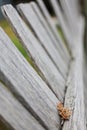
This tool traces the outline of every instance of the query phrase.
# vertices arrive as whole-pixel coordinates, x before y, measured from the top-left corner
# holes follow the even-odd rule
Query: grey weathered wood
[[[60,48],[59,43],[54,36],[54,35],[49,26],[47,22],[46,21],[46,20],[43,16],[43,15],[38,6],[35,2],[30,2],[32,3],[29,3],[32,7],[35,12],[35,13],[42,24],[47,31],[48,35],[49,35],[51,40],[52,40],[54,46],[57,47],[57,50],[61,56],[61,59],[63,59],[64,63],[68,65],[70,61],[69,60],[69,59],[66,54],[65,52],[64,54],[63,47],[61,50],[61,46]],[[63,43],[62,42],[62,44],[63,44]]]
[[[78,42],[78,44],[75,44],[73,51],[74,56],[74,60],[72,62],[70,71],[67,82],[67,91],[65,97],[65,107],[66,107],[72,110],[72,114],[69,121],[65,121],[64,125],[63,126],[63,130],[79,130],[77,129],[81,130],[83,130],[81,129],[86,130],[86,126],[85,122],[86,122],[85,118],[85,114],[84,99],[84,90],[83,73],[83,42],[82,44],[83,40],[83,37],[84,23],[82,19],[80,19],[79,33],[79,37],[77,38],[76,42]]]
[[[58,130],[60,127],[60,120],[58,115],[57,112],[56,106],[59,101],[53,93],[43,81],[35,71],[25,59],[16,48],[12,43],[11,41],[3,31],[4,30],[0,29],[0,80],[4,82],[14,94],[16,97],[28,111],[32,113],[34,117],[38,119],[41,124],[48,129],[53,130]]]
[[[36,0],[40,8],[43,13],[44,17],[45,17],[48,23],[48,25],[52,31],[53,33],[53,34],[58,42],[60,47],[61,47],[62,50],[63,48],[64,54],[65,52],[68,57],[70,56],[69,51],[71,50],[67,50],[66,46],[65,45],[65,44],[62,39],[58,33],[58,31],[56,27],[57,26],[54,26],[52,19],[43,1],[44,0]],[[57,45],[56,46],[57,48]],[[69,49],[69,48],[68,47],[68,49]]]
[[[71,45],[71,48],[73,59],[71,63],[71,68],[68,68],[69,73],[66,84],[63,78],[58,71],[57,67],[53,63],[54,57],[50,58],[49,53],[47,56],[48,50],[49,49],[46,45],[47,48],[42,47],[40,42],[48,41],[51,45],[51,49],[53,47],[55,48],[52,42],[53,40],[56,44],[55,37],[51,35],[53,34],[49,32],[50,28],[47,27],[46,19],[42,18],[40,12],[39,14],[36,5],[31,3],[30,5],[26,4],[20,4],[18,7],[22,13],[23,17],[27,19],[29,17],[29,20],[26,21],[32,24],[33,29],[38,29],[35,31],[39,39],[38,41],[33,34],[32,36],[32,34],[22,20],[13,7],[8,5],[3,7],[2,9],[5,16],[12,25],[15,31],[20,38],[23,44],[27,50],[30,55],[32,56],[34,61],[38,67],[40,72],[43,72],[40,74],[43,74],[46,83],[48,83],[49,87],[46,85],[34,70],[21,55],[17,50],[12,44],[11,42],[1,29],[0,32],[0,67],[0,79],[10,88],[11,92],[13,92],[15,96],[27,110],[28,112],[32,113],[33,116],[40,121],[41,125],[45,127],[45,129],[55,130],[60,129],[60,122],[59,117],[57,114],[56,104],[60,102],[58,100],[63,101],[64,97],[65,84],[66,86],[66,90],[64,106],[72,110],[72,114],[70,118],[70,120],[65,120],[62,129],[65,130],[86,130],[85,110],[84,101],[84,91],[86,88],[86,86],[84,90],[83,76],[83,38],[84,22],[82,18],[83,17],[80,17],[76,8],[77,6],[77,1],[73,0],[72,0],[72,4],[75,5],[75,12],[77,12],[78,13],[74,16],[73,14],[73,18],[76,18],[77,23],[76,24],[76,29],[78,29],[78,35],[77,33],[75,37],[74,30],[74,28],[73,28],[73,32],[68,26],[68,22],[71,25],[68,15],[63,13],[56,0],[53,1],[51,0],[52,4],[53,2],[54,9],[58,18],[59,18],[60,24],[62,28],[68,43],[69,44]],[[37,31],[38,30],[44,34],[48,34],[48,36],[45,35],[46,40],[41,36],[45,36],[41,34]],[[63,81],[59,87],[58,85],[58,90],[57,87],[57,83],[59,84],[59,76],[62,82]],[[63,5],[65,4],[61,2],[62,8],[69,7]],[[74,23],[75,21],[73,19],[73,25],[71,26],[75,28]],[[57,62],[56,61],[57,65],[63,63],[59,61],[59,63]],[[62,69],[64,69],[63,73],[65,76],[65,68]],[[70,2],[69,1],[70,7],[73,7]],[[73,8],[70,12],[71,15],[73,11]],[[25,14],[29,12],[29,16],[27,15]],[[57,53],[53,53],[55,55],[57,56]],[[67,9],[65,13],[69,12],[67,11]],[[67,19],[66,21],[61,21],[64,20]],[[58,116],[58,122],[57,120],[57,116]],[[78,15],[78,18],[75,17]],[[48,88],[51,87],[51,90]],[[57,51],[53,51],[51,52],[55,52]],[[44,67],[45,65],[46,69]],[[54,94],[55,92],[56,96]],[[58,99],[56,97],[57,95]],[[47,22],[50,23],[52,22]],[[39,29],[40,26],[40,31]],[[61,54],[60,57],[61,59]],[[67,68],[67,63],[66,66]],[[47,69],[47,74],[46,72]],[[58,83],[57,81],[58,78]],[[85,94],[86,96],[86,91]],[[87,103],[86,101],[85,104]],[[57,127],[55,126],[58,125]]]
[[[63,14],[59,5],[57,1],[58,0],[50,0],[50,2],[51,2],[56,15],[59,22],[61,26],[62,30],[64,34],[68,44],[70,47],[71,49],[72,47],[74,40],[72,33],[72,32],[68,27],[66,20],[64,18]],[[73,50],[71,50],[71,51],[72,51]]]
[[[76,25],[78,24],[74,22],[77,22],[75,20],[75,16],[72,12],[71,7],[67,2],[67,0],[65,1],[66,0],[61,0],[63,1],[59,1],[61,2],[61,7],[62,5],[63,12],[65,15],[67,19],[68,23],[70,26],[70,27],[73,31],[74,34],[75,32],[75,27],[78,27]]]
[[[78,67],[79,69],[75,69],[73,66],[72,68],[69,79],[67,85],[68,87],[65,99],[65,107],[66,107],[72,110],[72,116],[71,116],[69,121],[65,121],[64,125],[63,126],[63,130],[76,130],[80,129],[80,130],[84,129],[85,130],[85,116],[84,103],[83,86],[82,75],[80,73],[83,73],[80,71],[81,69],[78,64],[77,66],[76,63],[74,63],[71,65],[76,67],[76,68]],[[78,72],[79,71],[79,74]]]
[[[55,38],[55,42],[53,42],[53,43],[58,50],[58,51],[61,55],[65,63],[67,62],[68,64],[70,60],[70,57],[68,53],[67,55],[68,51],[66,48],[67,47],[62,44],[64,44],[63,41],[60,43],[60,40],[57,40],[55,35],[54,34],[54,33],[51,28],[53,28],[49,26],[49,23],[48,23],[46,18],[44,17],[39,8],[35,2],[31,2],[30,4],[31,4],[35,12],[38,16],[42,24],[43,24],[45,28],[45,30],[46,28],[49,33],[51,38],[53,37],[54,40]],[[57,31],[57,37],[59,39],[58,35],[59,35]],[[56,31],[58,30],[56,29],[55,27]],[[62,45],[60,45],[61,43]],[[66,51],[65,51],[65,50],[66,50]],[[66,52],[67,51],[67,53]]]
[[[85,56],[84,61],[83,73],[84,85],[84,93],[85,105],[85,109],[86,121],[86,127],[87,125],[87,110],[86,112],[87,104],[87,99],[86,101],[87,97],[87,57],[85,49],[84,52],[85,50],[84,54],[84,58]]]
[[[44,28],[42,24],[39,20],[32,8],[32,6],[28,4],[21,4],[17,6],[19,7],[18,8],[21,14],[27,21],[31,26],[35,32],[35,33],[39,39],[42,45],[46,50],[50,57],[54,63],[55,65],[63,76],[64,76],[65,79],[66,77],[67,73],[68,69],[67,71],[68,67],[67,66],[61,58],[60,53],[59,55],[58,51],[54,46],[52,41],[49,36],[47,32]]]
[[[22,106],[22,103],[21,105],[8,89],[7,87],[0,82],[0,120],[4,121],[3,122],[9,129],[14,130],[14,129],[17,130],[28,130],[26,129],[33,130],[37,129],[40,130],[45,130],[45,128],[43,128],[35,118]]]
[[[73,9],[73,5],[71,0],[70,2],[67,0],[63,0],[61,1],[60,2],[63,10],[63,14],[64,13],[68,23],[70,26],[70,30],[71,28],[72,34],[75,36],[73,37],[77,37],[77,33],[79,29],[78,28],[78,24],[80,14],[79,16],[76,15],[77,11],[76,13],[77,9],[77,7],[75,12],[75,5],[74,7],[74,11]],[[76,3],[74,5],[77,3],[77,0],[72,2]]]
[[[34,61],[37,66],[44,76],[47,82],[50,86],[50,87],[57,96],[59,100],[63,101],[65,90],[65,82],[64,80],[53,63],[52,62],[44,50],[39,42],[33,35],[29,29],[27,27],[19,16],[16,11],[12,6],[8,5],[7,5],[3,7],[3,11],[5,16],[13,26],[13,27],[20,38],[24,46],[27,50],[28,54],[30,54]]]
[[[86,112],[87,104],[87,99],[86,101],[87,97],[87,77],[83,77],[85,78],[84,83],[84,95],[85,107],[85,112],[86,124],[87,126],[87,110]],[[87,72],[87,70],[84,71]]]
[[[79,0],[74,0],[68,1],[70,0],[65,0],[69,6],[70,8],[71,6],[71,11],[72,11],[75,17],[75,19],[78,19],[81,14],[80,9],[80,4]]]

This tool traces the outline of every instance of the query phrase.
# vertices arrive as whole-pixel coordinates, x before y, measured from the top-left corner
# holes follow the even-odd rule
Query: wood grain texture
[[[63,48],[64,53],[68,56],[66,57],[70,59],[70,55],[69,51],[71,51],[67,49],[64,42],[60,36],[56,27],[57,26],[54,26],[52,19],[43,1],[44,0],[36,0],[43,14],[47,21],[49,26],[53,33],[53,34],[58,42],[60,47],[61,47],[62,50]],[[58,46],[57,44],[56,47]]]
[[[68,0],[63,0],[59,2],[61,3],[61,6],[62,6],[63,12],[67,20],[67,21],[72,32],[72,35],[75,37],[77,36],[77,33],[79,29],[78,29],[78,21],[79,21],[80,13],[79,13],[79,15],[77,15],[77,10],[78,10],[78,7],[76,6],[77,5],[77,0],[76,1],[73,0],[73,1],[69,2]],[[78,3],[78,6],[79,6],[79,3]],[[75,4],[73,5],[73,3]],[[73,9],[73,8],[75,8]],[[80,12],[80,11],[79,12]]]
[[[6,86],[4,86],[0,81],[0,120],[2,120],[2,122],[9,128],[7,129],[15,130],[13,129],[18,130],[28,130],[26,129],[33,130],[37,129],[40,130],[45,130],[33,116],[22,106],[12,94],[8,89]]]
[[[69,47],[72,48],[73,42],[74,42],[73,39],[74,41],[73,37],[72,32],[68,27],[66,20],[64,18],[63,13],[57,1],[58,0],[50,0],[50,2],[51,2],[56,15],[58,20],[60,24],[65,37]],[[72,52],[72,49],[71,50]]]
[[[10,40],[9,41],[7,37],[1,29],[0,32],[0,45],[1,43],[0,50],[0,58],[1,56],[0,63],[1,63],[0,68],[0,79],[5,82],[5,84],[9,86],[10,89],[15,95],[25,108],[32,113],[35,118],[39,120],[41,124],[45,127],[45,129],[55,130],[59,129],[60,130],[60,123],[59,116],[57,120],[57,114],[56,105],[58,101],[59,103],[59,98],[61,97],[60,101],[63,101],[63,96],[59,95],[59,92],[55,92],[57,87],[57,78],[54,80],[55,84],[56,84],[54,89],[52,82],[46,77],[46,71],[45,69],[45,74],[42,68],[44,68],[41,63],[45,63],[44,65],[47,65],[44,61],[49,61],[49,64],[50,62],[53,69],[53,66],[56,74],[57,74],[55,77],[59,74],[57,69],[47,54],[48,50],[48,48],[43,49],[43,48],[39,42],[32,34],[27,28],[26,26],[17,13],[13,7],[7,5],[2,8],[3,12],[5,16],[8,20],[12,24],[14,28],[28,52],[33,57],[34,61],[38,64],[39,68],[39,69],[46,78],[49,83],[51,82],[50,86],[51,85],[53,92],[47,86],[33,69],[20,54],[12,44]],[[83,17],[79,17],[79,23],[77,23],[78,29],[78,33],[76,37],[72,37],[72,31],[71,33],[67,25],[68,24],[61,21],[64,20],[60,7],[57,4],[56,0],[52,1],[57,17],[59,17],[60,23],[65,35],[68,42],[71,46],[73,58],[74,58],[71,63],[71,66],[66,85],[67,89],[65,97],[65,101],[64,106],[72,110],[72,114],[69,120],[64,121],[64,123],[62,129],[65,130],[86,130],[85,110],[84,105],[84,93],[83,72],[83,38],[84,22],[82,18]],[[29,18],[29,22],[33,28],[36,28],[36,24],[38,26],[37,30],[38,30],[43,34],[45,34],[46,40],[49,44],[50,42],[52,48],[52,40],[56,43],[53,36],[51,39],[51,33],[49,32],[49,28],[45,29],[43,29],[47,27],[47,23],[44,20],[38,12],[37,14],[37,7],[33,4],[31,3],[30,5],[26,4],[21,4],[18,6],[23,17]],[[45,35],[40,35],[38,31],[37,32],[37,36],[41,36],[39,39],[41,43],[45,41],[43,37]],[[58,88],[57,90],[61,92],[64,91],[62,84],[61,83],[62,88]],[[41,52],[43,52],[41,56],[37,48],[37,46]],[[62,77],[61,78],[61,82],[62,80],[64,85],[66,84],[65,83]],[[25,15],[29,12],[28,11],[30,12],[28,17]],[[29,33],[29,38],[25,36]],[[54,93],[56,93],[58,99],[55,96]],[[31,22],[32,15],[34,18]],[[46,35],[48,31],[49,36],[46,36]],[[60,60],[59,61],[59,63],[63,63]],[[40,62],[36,62],[40,60],[42,61]],[[48,74],[50,74],[49,71],[47,71]],[[51,75],[52,77],[53,75],[53,71]],[[10,43],[8,46],[7,42]],[[39,30],[39,25],[41,30]],[[46,70],[52,70],[50,69],[52,68],[48,69]],[[75,4],[75,1],[72,3]],[[20,23],[19,27],[18,23]],[[57,53],[53,53],[56,54],[57,57]],[[28,43],[29,41],[31,44]],[[52,53],[54,49],[53,48]],[[14,91],[12,91],[13,88]],[[3,37],[4,34],[4,39]],[[32,51],[35,50],[34,52]],[[65,72],[65,67],[64,70]],[[53,76],[52,79],[54,78]],[[29,44],[29,48],[28,45]]]
[[[68,49],[67,51],[66,46],[64,46],[64,42],[62,41],[61,43],[60,40],[59,36],[58,32],[57,32],[57,36],[53,35],[55,34],[52,30],[52,24],[51,26],[48,24],[51,24],[47,22],[47,18],[45,17],[44,16],[44,15],[41,11],[37,4],[38,3],[32,2],[28,4],[30,4],[33,8],[33,9],[35,12],[35,13],[38,17],[45,28],[50,36],[50,37],[52,40],[54,45],[57,49],[62,58],[63,58],[64,62],[68,64],[69,62],[70,57],[68,53]],[[56,30],[57,31],[57,28],[54,26]]]
[[[62,75],[65,79],[67,74],[68,68],[66,64],[65,64],[60,55],[58,52],[58,50],[54,47],[53,42],[49,36],[46,30],[43,26],[42,24],[36,15],[36,14],[33,9],[31,5],[29,4],[20,4],[18,7],[18,9],[20,12],[23,18],[27,20],[28,24],[32,27],[35,33],[39,39],[42,46],[44,47],[48,54],[51,59],[59,71],[61,75]]]
[[[72,60],[71,68],[67,82],[67,91],[65,97],[65,107],[66,107],[72,110],[72,114],[69,121],[65,121],[64,125],[63,126],[63,130],[79,130],[77,129],[81,130],[83,130],[81,129],[86,130],[86,124],[85,115],[84,98],[84,90],[83,73],[83,36],[84,24],[84,20],[81,18],[79,22],[80,22],[79,25],[79,36],[76,40],[76,43],[75,42],[73,52],[74,58],[73,62]],[[77,42],[79,44],[76,44]]]
[[[61,3],[62,8],[64,12],[65,17],[66,17],[67,21],[68,22],[69,26],[70,27],[71,31],[74,31],[72,33],[75,33],[75,29],[77,29],[77,21],[75,20],[75,15],[72,13],[71,6],[67,3],[67,0],[66,1],[65,0],[63,0],[59,2]],[[75,24],[76,23],[76,24]],[[75,28],[76,27],[76,28]]]
[[[12,43],[11,41],[3,31],[4,30],[0,29],[0,80],[4,82],[15,96],[29,112],[31,112],[34,117],[39,120],[40,123],[47,129],[53,130],[58,130],[60,127],[60,120],[58,115],[57,112],[56,106],[59,101],[53,93],[43,81],[38,75],[35,71],[30,65],[24,58]]]
[[[50,87],[56,95],[60,101],[63,101],[64,97],[65,89],[65,81],[53,63],[50,59],[46,52],[45,51],[42,47],[38,40],[35,37],[24,23],[20,17],[19,16],[15,9],[12,6],[8,5],[3,7],[3,11],[5,16],[9,21],[12,25],[12,26],[17,34],[21,40],[23,45],[26,49],[28,53],[32,58],[39,69],[39,71],[43,74],[45,78],[47,83],[48,83]]]
[[[54,35],[50,28],[48,23],[47,22],[40,9],[36,3],[34,2],[29,3],[28,6],[30,4],[32,7],[35,13],[40,21],[47,32],[50,37],[50,40],[51,38],[53,45],[57,48],[57,52],[58,50],[60,57],[61,55],[61,58],[68,67],[69,61],[70,63],[69,59],[66,54],[63,50],[64,50],[62,46],[62,49],[59,44],[60,44],[56,39],[54,36]],[[62,44],[64,44],[63,42]]]

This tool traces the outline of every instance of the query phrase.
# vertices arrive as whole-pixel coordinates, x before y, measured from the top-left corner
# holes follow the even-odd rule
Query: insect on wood
[[[63,107],[63,104],[62,103],[58,103],[57,108],[59,112],[59,116],[60,115],[62,119],[66,120],[70,120],[69,119],[72,113],[71,110],[70,110],[67,108]]]

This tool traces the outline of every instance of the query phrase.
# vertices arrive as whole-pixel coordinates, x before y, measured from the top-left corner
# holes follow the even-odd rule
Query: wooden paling
[[[45,130],[45,128],[43,128],[33,116],[22,106],[12,94],[7,88],[5,85],[0,82],[0,120],[2,120],[9,129],[14,129],[25,130],[23,129],[27,130],[28,128],[33,130],[36,129],[41,130]],[[31,123],[34,122],[34,125]]]
[[[62,76],[59,72],[55,65],[54,65],[44,49],[42,47],[40,44],[40,43],[29,30],[22,20],[19,16],[15,9],[11,6],[8,5],[4,7],[3,8],[6,13],[4,13],[8,20],[10,21],[14,28],[21,40],[25,48],[27,49],[28,53],[29,54],[30,54],[34,61],[34,62],[39,69],[43,76],[45,77],[47,84],[49,84],[49,85],[58,98],[60,98],[61,101],[63,101],[64,93],[65,90],[64,83],[65,82],[63,77]],[[58,82],[58,80],[61,80],[61,82]],[[14,15],[15,17],[13,21],[13,19]],[[20,23],[19,27],[18,24],[18,23]],[[22,32],[21,30],[23,30],[23,34]],[[14,13],[9,13],[12,12]],[[61,89],[62,87],[62,91]]]
[[[64,1],[61,1],[61,5],[63,9],[66,10],[65,14],[66,16],[67,14],[66,18],[68,21],[69,25],[71,24],[69,18],[68,14],[70,14],[70,11],[73,18],[74,24],[72,24],[73,32],[76,32],[77,29],[78,33],[76,33],[73,35],[74,40],[71,41],[73,41],[71,45],[70,45],[72,50],[73,58],[73,60],[71,64],[71,67],[67,82],[67,90],[65,98],[65,107],[67,107],[74,111],[73,112],[71,117],[69,121],[65,121],[64,125],[63,126],[63,130],[69,130],[86,129],[85,111],[84,100],[84,91],[83,74],[84,56],[83,49],[84,27],[84,22],[83,18],[79,12],[79,14],[77,13],[75,14],[78,14],[78,18],[77,20],[76,17],[73,13],[73,9],[69,8],[68,7],[72,7],[72,4],[68,2],[68,0]],[[57,2],[56,0],[52,1],[52,0],[50,1],[55,4],[53,4],[54,10],[57,16],[59,16],[56,11],[58,10],[59,6],[57,8]],[[68,3],[68,5],[66,9],[65,9],[65,5],[62,3],[64,2]],[[61,24],[61,28],[64,30],[65,29],[63,24]],[[72,1],[73,5],[77,4],[76,3],[76,1]],[[76,11],[78,12],[78,10],[77,6],[74,11]],[[68,25],[67,27],[68,31],[70,29]],[[61,21],[61,17],[58,17],[60,21]],[[67,33],[65,36],[67,40]],[[68,40],[68,44],[70,44],[69,42]],[[68,9],[70,10],[67,11],[67,9]],[[62,17],[64,17],[63,14]],[[77,24],[77,27],[74,26],[76,26]],[[72,37],[72,32],[71,34]],[[70,30],[72,31],[72,29]],[[59,12],[58,13],[59,15]],[[76,25],[75,24],[76,22]],[[77,8],[77,10],[76,9]]]
[[[55,45],[58,46],[60,46],[62,50],[66,53],[68,57],[67,56],[67,60],[69,56],[70,57],[68,53],[70,52],[68,52],[69,50],[67,52],[67,47],[66,49],[65,44],[62,39],[58,33],[57,28],[56,30],[56,25],[55,27],[52,21],[52,18],[51,18],[49,13],[47,9],[44,4],[43,0],[37,0],[37,2],[46,20],[48,24],[48,27],[49,25],[51,30],[49,31],[52,31],[54,36],[55,36],[56,39],[59,44]]]
[[[59,37],[57,37],[57,40],[56,37],[52,31],[51,29],[53,28],[50,26],[49,27],[49,22],[48,24],[46,18],[44,18],[43,12],[42,14],[38,6],[35,2],[31,2],[30,4],[31,8],[32,6],[33,10],[38,17],[40,21],[47,31],[47,32],[49,35],[54,45],[57,49],[61,56],[62,59],[63,57],[64,62],[68,64],[69,62],[69,57],[70,59],[69,53],[67,49],[64,45],[63,40],[61,44],[61,41]],[[18,7],[19,9],[22,7],[19,8],[20,4]],[[58,36],[58,32],[57,31],[57,36]],[[29,4],[27,4],[28,5],[29,7]],[[65,58],[66,56],[66,60]]]
[[[58,55],[58,49],[57,51],[54,45],[52,44],[56,42],[53,42],[50,38],[48,34],[47,36],[47,32],[41,24],[35,13],[33,10],[31,5],[25,4],[27,5],[21,4],[19,7],[21,11],[20,11],[22,15],[23,13],[24,18],[28,19],[27,20],[30,24],[34,30],[36,34],[39,38],[43,47],[44,47],[51,58],[58,69],[59,69],[60,73],[64,75],[64,70],[66,75],[67,71],[67,66],[68,65],[64,64],[64,59],[63,61],[61,57],[59,53]],[[58,64],[60,61],[60,65]],[[58,59],[58,60],[55,59],[59,58]]]
[[[5,33],[4,33],[2,29],[0,29],[0,58],[0,80],[6,84],[9,88],[10,90],[18,100],[18,101],[22,103],[22,105],[26,108],[28,112],[31,112],[35,118],[39,120],[39,121],[44,127],[57,130],[58,128],[56,127],[60,127],[59,118],[57,114],[56,104],[60,101],[56,98],[56,97],[48,87],[41,79],[37,73],[35,71],[28,63],[16,48],[12,43]],[[20,108],[19,111],[20,113]],[[3,117],[3,112],[2,115]],[[22,112],[21,113],[22,115]],[[18,123],[18,120],[17,121]]]
[[[60,26],[64,34],[65,38],[67,42],[67,48],[64,42],[60,36],[56,27],[53,23],[51,17],[42,0],[37,0],[37,3],[33,2],[25,4],[21,4],[17,5],[17,10],[11,5],[5,5],[2,7],[2,11],[5,17],[10,24],[14,31],[16,35],[27,52],[33,63],[36,69],[36,70],[31,66],[13,44],[12,42],[2,29],[0,27],[0,120],[10,129],[16,130],[19,129],[27,130],[28,129],[32,130],[36,129],[40,130],[61,130],[59,129],[66,130],[86,130],[86,121],[84,99],[84,94],[86,96],[86,92],[83,91],[86,90],[86,85],[84,86],[83,74],[84,62],[83,40],[84,28],[84,20],[81,15],[79,11],[79,6],[77,0],[64,0],[60,1],[61,7],[56,0],[50,0],[54,10]],[[64,107],[72,111],[72,113],[69,120],[64,120],[63,126],[61,124],[61,120],[57,110],[57,103],[64,102]]]

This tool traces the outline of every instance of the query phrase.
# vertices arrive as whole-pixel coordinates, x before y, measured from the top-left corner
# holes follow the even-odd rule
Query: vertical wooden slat
[[[79,130],[77,129],[81,130],[83,130],[81,129],[86,130],[86,126],[85,113],[84,96],[84,89],[83,72],[83,57],[84,59],[83,54],[83,38],[84,24],[84,20],[82,19],[80,19],[79,30],[79,36],[77,40],[76,39],[76,43],[77,43],[79,44],[74,44],[73,55],[74,53],[74,58],[72,62],[70,71],[69,76],[67,82],[67,91],[65,97],[65,107],[69,108],[72,112],[72,114],[70,118],[70,120],[66,121],[65,122],[63,126],[63,130]]]

